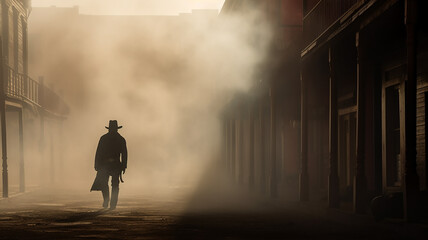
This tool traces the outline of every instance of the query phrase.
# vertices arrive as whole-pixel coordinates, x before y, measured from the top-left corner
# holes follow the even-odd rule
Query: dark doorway
[[[401,191],[402,181],[402,162],[403,157],[401,153],[402,143],[401,139],[404,133],[402,128],[404,113],[404,101],[405,71],[404,64],[384,72],[384,76],[382,92],[382,135],[383,141],[382,148],[383,162],[382,166],[383,172],[383,183],[384,191]]]
[[[353,185],[353,180],[355,175],[356,147],[356,113],[352,108],[350,111],[346,111],[339,116],[339,132],[338,130],[339,140],[338,149],[339,159],[338,163],[340,186],[340,192],[342,200],[348,201],[352,201]]]
[[[387,187],[399,187],[401,184],[401,178],[400,174],[401,172],[400,165],[401,167],[400,144],[400,130],[399,107],[399,85],[395,85],[389,87],[385,89],[385,98],[386,130],[386,181]]]

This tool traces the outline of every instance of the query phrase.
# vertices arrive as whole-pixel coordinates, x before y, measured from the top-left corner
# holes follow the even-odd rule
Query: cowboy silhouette
[[[127,148],[125,139],[118,133],[118,129],[122,128],[122,126],[118,126],[117,120],[109,120],[109,127],[106,127],[109,131],[100,138],[95,157],[95,169],[97,173],[96,177],[90,191],[102,191],[104,201],[102,206],[107,209],[109,202],[109,191],[108,180],[111,175],[111,183],[112,189],[110,205],[110,209],[115,209],[117,204],[119,191],[119,178],[122,182],[122,173],[124,174],[127,167]]]

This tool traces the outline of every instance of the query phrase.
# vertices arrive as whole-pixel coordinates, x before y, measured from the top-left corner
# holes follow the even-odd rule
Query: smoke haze
[[[224,2],[224,0],[173,0],[175,1],[167,0],[122,0],[120,1],[114,0],[39,0],[33,0],[31,4],[35,7],[51,7],[49,6],[66,7],[79,6],[83,14],[101,14],[124,15],[128,14],[131,15],[177,15],[183,12],[190,12],[191,9],[220,9]]]
[[[60,93],[70,107],[70,114],[63,124],[62,137],[63,153],[57,153],[63,160],[63,170],[55,177],[64,180],[68,187],[89,189],[95,175],[93,164],[96,147],[100,136],[106,132],[105,127],[110,119],[117,119],[122,128],[119,132],[127,140],[129,156],[127,172],[124,176],[125,184],[121,186],[121,190],[145,193],[152,191],[164,191],[176,187],[185,187],[192,192],[208,168],[218,159],[220,150],[221,122],[218,118],[223,108],[235,93],[247,91],[254,79],[258,65],[263,61],[269,45],[270,37],[269,28],[259,15],[253,13],[243,16],[219,16],[211,11],[196,11],[192,14],[170,17],[143,16],[124,17],[76,15],[77,9],[39,9],[35,8],[29,20],[30,76],[44,76],[46,84]]]

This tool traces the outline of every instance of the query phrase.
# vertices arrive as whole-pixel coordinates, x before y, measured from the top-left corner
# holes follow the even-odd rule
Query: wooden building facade
[[[397,212],[396,216],[411,219],[417,218],[428,205],[422,199],[428,189],[427,121],[428,85],[428,28],[423,24],[428,16],[423,12],[428,9],[427,1],[415,0],[331,0],[271,1],[257,1],[257,7],[279,21],[279,26],[288,26],[287,21],[293,22],[298,31],[285,33],[293,36],[294,46],[298,48],[299,56],[295,58],[293,50],[287,49],[272,51],[272,61],[265,64],[266,80],[264,87],[258,86],[258,96],[250,101],[241,96],[229,106],[225,123],[226,163],[232,173],[239,176],[240,172],[255,171],[255,181],[263,188],[269,185],[273,197],[278,191],[287,192],[290,185],[283,184],[286,180],[283,175],[288,172],[298,180],[298,191],[292,192],[302,201],[323,202],[331,207],[351,206],[355,213],[368,213],[371,205],[373,214],[387,215],[391,212]],[[226,1],[223,12],[235,8],[242,9],[244,1]],[[287,125],[279,125],[288,121],[299,129],[295,132]],[[252,114],[248,114],[248,107],[262,106]],[[294,111],[291,102],[297,105],[300,111]],[[298,156],[292,151],[296,148],[301,148]],[[387,199],[396,199],[395,203],[389,203]],[[278,26],[277,32],[283,32]]]
[[[248,93],[239,93],[226,108],[224,122],[225,158],[227,168],[236,182],[254,191],[275,197],[279,196],[296,197],[298,188],[299,158],[299,152],[300,84],[300,55],[302,32],[302,1],[290,0],[269,0],[265,1],[243,0],[226,0],[220,16],[230,14],[252,14],[256,8],[260,18],[271,26],[272,32],[272,37],[268,55],[269,59],[258,69],[257,81]],[[268,36],[256,36],[256,38],[265,38]]]
[[[2,0],[0,3],[0,99],[2,158],[2,187],[3,197],[9,197],[9,186],[8,151],[11,147],[18,148],[18,163],[12,165],[20,170],[12,169],[19,174],[19,191],[24,193],[26,184],[25,175],[26,177],[24,155],[29,145],[34,145],[39,147],[43,159],[45,123],[45,119],[50,119],[60,123],[68,113],[68,107],[59,95],[44,85],[42,78],[37,81],[28,76],[28,26],[27,22],[31,11],[31,0]],[[11,128],[7,125],[17,125],[18,131],[8,136],[8,131]],[[7,146],[12,138],[17,140],[19,146]],[[32,134],[25,137],[24,128],[29,129],[25,132]],[[35,131],[39,134],[34,135]]]
[[[354,211],[358,213],[366,212],[370,201],[377,196],[391,194],[402,196],[404,218],[413,218],[420,209],[420,191],[426,189],[426,182],[425,125],[426,59],[426,30],[419,23],[423,21],[422,9],[426,9],[426,3],[417,0],[397,1],[366,1],[362,0],[340,1],[322,1],[304,1],[304,38],[305,46],[302,51],[302,109],[302,139],[317,139],[320,133],[315,126],[329,130],[321,133],[323,140],[310,142],[301,147],[302,156],[308,156],[302,163],[307,163],[308,173],[301,173],[309,177],[300,186],[301,192],[308,192],[312,198],[327,198],[329,206],[336,207],[345,202],[352,202]],[[328,157],[320,158],[315,149],[328,153]],[[328,179],[322,183],[316,179]]]

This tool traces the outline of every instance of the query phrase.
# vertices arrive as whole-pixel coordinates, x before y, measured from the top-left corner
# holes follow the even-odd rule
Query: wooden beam
[[[228,137],[229,131],[229,123],[227,115],[223,120],[223,126],[224,130],[222,138],[223,138],[223,145],[222,143],[223,149],[222,148],[223,153],[223,157],[222,159],[224,166],[224,168],[227,173],[228,169],[228,153],[229,135]]]
[[[5,101],[6,109],[7,107],[6,111],[7,111],[11,109],[13,109],[13,111],[21,111],[21,110],[23,107],[22,103],[15,102],[15,101],[11,101],[6,99]],[[15,100],[17,101],[19,100]]]
[[[406,0],[405,5],[405,22],[407,30],[407,84],[405,92],[405,149],[404,172],[404,215],[405,219],[411,221],[416,219],[419,217],[420,207],[420,198],[419,179],[417,174],[416,151],[416,104],[417,73],[416,69],[417,63],[417,14],[417,0]]]
[[[301,151],[300,155],[301,161],[301,170],[299,178],[299,201],[309,201],[309,192],[308,159],[308,118],[307,113],[308,109],[307,86],[307,80],[304,75],[306,73],[304,67],[301,76]]]
[[[255,174],[255,170],[254,153],[255,149],[254,132],[254,109],[253,105],[251,105],[249,111],[249,129],[250,137],[249,142],[250,140],[249,151],[249,186],[250,190],[254,190]]]
[[[275,94],[276,96],[275,90],[275,86],[271,86],[270,90],[271,110],[271,135],[270,133],[271,139],[270,149],[271,163],[271,167],[270,188],[270,193],[271,197],[276,197],[278,196],[277,185],[277,170],[276,149],[276,111]]]
[[[337,99],[337,80],[335,76],[334,62],[332,48],[330,47],[328,52],[329,70],[329,81],[330,85],[329,102],[329,162],[330,168],[328,179],[328,203],[329,207],[333,208],[337,208],[340,206],[339,191],[338,161],[338,122]]]
[[[238,135],[238,179],[238,183],[242,185],[243,184],[244,168],[244,119],[243,114],[241,111],[239,115]],[[242,111],[242,109],[239,110]]]
[[[236,140],[236,119],[233,117],[232,116],[231,123],[231,130],[230,155],[230,169],[231,177],[234,181],[235,179],[235,170],[236,152],[236,145],[237,147]]]
[[[50,161],[50,168],[49,166],[50,172],[50,182],[51,184],[55,184],[56,176],[56,167],[54,153],[54,141],[55,143],[54,136],[54,129],[53,122],[51,122],[49,128],[49,134],[50,142],[49,147],[50,153],[49,151],[50,157],[49,155]]]
[[[261,185],[260,190],[263,194],[264,193],[266,192],[266,143],[266,133],[264,115],[265,111],[263,101],[263,99],[260,104],[260,108],[259,112],[260,116],[260,187]]]
[[[20,192],[25,192],[25,171],[24,152],[24,139],[23,120],[23,110],[22,108],[20,112],[19,110],[19,120],[18,118],[19,124],[19,146],[20,172]]]
[[[363,61],[362,56],[362,49],[360,43],[360,34],[358,31],[356,34],[357,62],[357,127],[356,166],[356,173],[354,179],[353,208],[355,213],[365,213],[367,206],[367,183],[365,173],[365,145],[364,147],[365,139],[365,84],[364,80],[361,76],[361,62]]]
[[[40,168],[41,174],[41,182],[42,184],[46,183],[46,161],[45,156],[46,158],[45,151],[45,111],[41,111],[40,114],[40,132],[39,149],[41,156]],[[40,88],[41,88],[39,92],[40,103],[43,103],[44,95],[44,79],[43,77],[39,77]]]
[[[7,140],[6,129],[7,131],[6,122],[6,114],[5,91],[4,87],[5,83],[4,65],[3,60],[3,43],[0,35],[0,113],[1,129],[2,151],[2,169],[3,191],[3,198],[7,198],[9,194],[8,187],[8,175],[7,152]]]

